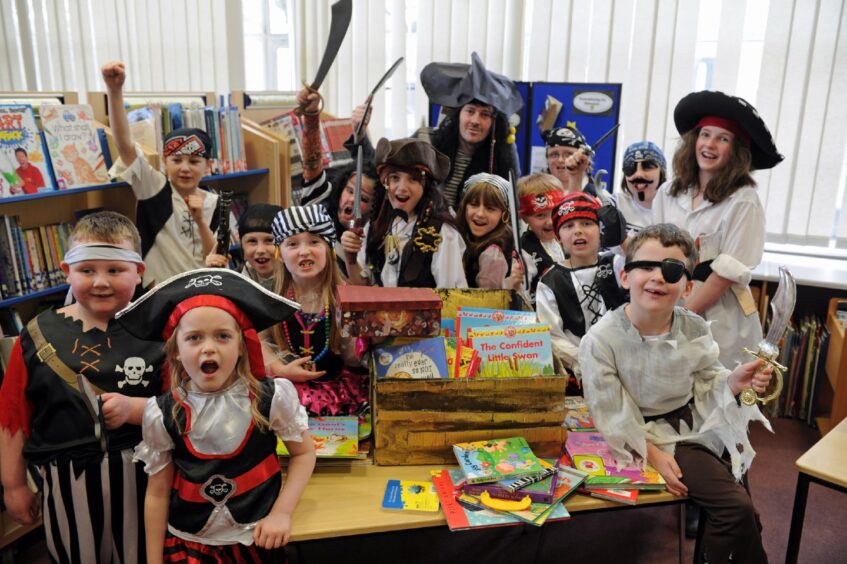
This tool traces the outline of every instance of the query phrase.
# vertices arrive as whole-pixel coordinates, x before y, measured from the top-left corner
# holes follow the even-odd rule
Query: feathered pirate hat
[[[491,106],[508,116],[523,108],[523,100],[513,81],[505,76],[487,70],[476,52],[472,52],[472,64],[434,62],[425,66],[420,74],[421,83],[431,102],[450,108],[458,108],[475,100]]]
[[[261,348],[257,333],[284,320],[300,308],[299,304],[269,291],[240,273],[226,269],[212,268],[203,268],[182,273],[165,280],[115,315],[116,320],[131,334],[143,340],[160,341],[170,338],[184,313],[198,307],[214,307],[224,310],[235,318],[244,333],[246,347],[252,373],[258,378],[264,377],[265,373]]]
[[[754,107],[744,99],[717,91],[702,91],[689,94],[680,100],[674,111],[674,122],[679,133],[684,134],[693,129],[707,125],[717,125],[732,132],[750,147],[752,155],[752,168],[759,170],[773,168],[785,158],[779,153],[769,129]]]

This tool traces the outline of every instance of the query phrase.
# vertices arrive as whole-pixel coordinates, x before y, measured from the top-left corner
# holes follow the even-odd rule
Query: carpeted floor
[[[289,552],[292,562],[320,563],[325,562],[515,562],[515,554],[524,554],[520,561],[554,562],[631,563],[663,564],[678,562],[677,507],[656,507],[627,511],[577,515],[567,522],[549,524],[540,530],[533,527],[511,527],[453,534],[442,528],[306,543]],[[778,419],[772,421],[775,432],[773,436],[758,424],[751,429],[753,444],[758,453],[750,474],[750,487],[763,524],[763,539],[771,563],[784,562],[797,476],[794,461],[820,438],[817,431],[796,420]],[[810,489],[799,560],[803,563],[847,563],[847,537],[842,530],[847,518],[847,495],[813,484]],[[43,541],[36,538],[17,555],[17,562],[36,563],[48,562]],[[694,540],[685,542],[685,562],[692,561]]]

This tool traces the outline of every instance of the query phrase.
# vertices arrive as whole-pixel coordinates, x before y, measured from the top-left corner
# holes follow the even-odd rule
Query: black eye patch
[[[628,177],[632,176],[636,173],[637,169],[637,164],[639,161],[632,161],[634,162],[626,163],[623,167],[624,175]],[[640,161],[642,166],[642,170],[648,171],[649,170],[653,170],[659,166],[654,162],[644,160],[646,161]]]
[[[692,273],[688,270],[683,262],[675,259],[665,259],[661,261],[633,261],[626,264],[624,269],[627,273],[636,268],[643,269],[651,269],[657,267],[661,269],[662,275],[666,282],[673,284],[679,281],[683,275],[687,276],[688,280],[692,280]]]

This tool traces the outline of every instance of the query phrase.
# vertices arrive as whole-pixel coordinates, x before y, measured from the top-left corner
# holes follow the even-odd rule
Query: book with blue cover
[[[429,379],[448,378],[452,376],[448,370],[447,358],[444,337],[438,336],[396,346],[377,347],[374,351],[373,356],[374,371],[378,379],[392,378],[397,379]]]
[[[432,482],[405,480],[388,480],[382,503],[382,508],[393,510],[437,512],[440,506],[438,494]]]

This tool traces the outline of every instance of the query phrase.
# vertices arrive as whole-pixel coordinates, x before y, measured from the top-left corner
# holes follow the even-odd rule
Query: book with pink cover
[[[583,487],[587,489],[618,489],[622,488],[631,489],[656,490],[664,489],[666,485],[664,479],[653,467],[646,463],[643,470],[633,465],[619,469],[606,441],[599,432],[584,432],[570,431],[567,436],[566,445],[566,450],[573,467],[590,474]]]

